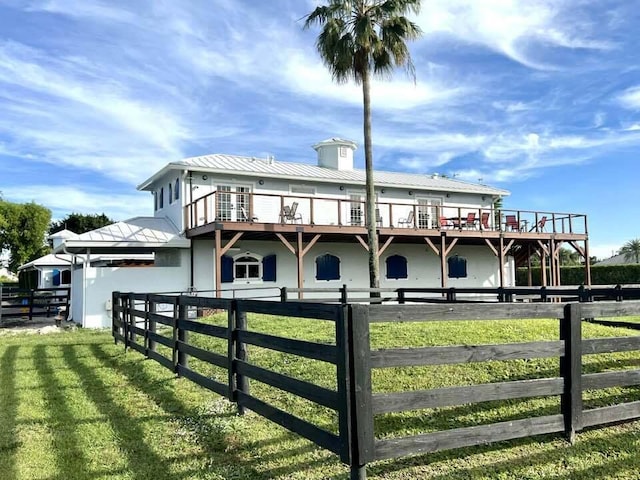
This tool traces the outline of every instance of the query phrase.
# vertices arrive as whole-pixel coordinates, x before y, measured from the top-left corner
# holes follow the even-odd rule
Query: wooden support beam
[[[449,246],[444,250],[444,254],[445,256],[448,255],[453,248],[457,243],[458,242],[458,238],[454,238]],[[445,244],[446,246],[446,241]]]
[[[232,248],[235,243],[242,237],[243,233],[244,232],[239,232],[234,235],[234,236],[225,246],[221,248],[220,254],[222,255],[226,254],[229,249]]]
[[[441,265],[441,287],[446,289],[446,238],[444,234],[441,237],[440,257]]]
[[[303,236],[300,230],[297,234],[297,249],[296,253],[297,259],[297,270],[298,288],[303,289],[304,282],[303,259],[304,255],[303,250]],[[301,299],[303,298],[303,292],[300,290],[298,294],[298,298]]]
[[[296,250],[295,249],[291,244],[282,234],[278,233],[276,233],[276,235],[284,245],[291,253],[295,255],[296,254]]]
[[[360,235],[355,235],[355,237],[367,252],[369,251],[369,247],[367,243],[363,239]]]
[[[511,239],[507,245],[502,247],[503,249],[503,255],[507,255],[506,254],[511,248],[515,240],[513,238],[512,241]]]
[[[585,271],[585,286],[590,287],[591,285],[591,262],[589,254],[589,246],[588,239],[585,239],[584,244]]]
[[[497,258],[499,255],[498,250],[497,250],[489,239],[485,239],[485,242],[487,245],[492,251]]]
[[[579,245],[578,245],[576,241],[568,241],[569,244],[580,254],[583,259],[585,259],[585,250]]]
[[[321,235],[320,234],[316,234],[314,237],[302,251],[302,256],[304,257],[308,252],[316,243],[321,237]],[[299,232],[300,234],[302,233],[300,232]]]
[[[549,254],[549,250],[547,246],[540,240],[537,241],[544,254],[548,255]]]
[[[504,289],[504,278],[505,274],[504,269],[504,239],[503,235],[500,235],[499,240],[499,253],[498,257],[499,261],[499,275],[500,287]]]
[[[381,248],[380,247],[377,254],[379,258],[380,257],[391,243],[393,241],[394,237],[395,236],[390,236]]]
[[[436,255],[440,255],[440,251],[431,240],[431,239],[427,237],[423,237],[425,241],[432,250]]]

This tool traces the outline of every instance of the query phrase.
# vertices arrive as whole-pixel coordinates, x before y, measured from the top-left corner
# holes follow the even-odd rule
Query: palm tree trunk
[[[373,154],[372,149],[371,114],[370,83],[369,70],[364,70],[362,77],[363,98],[364,112],[364,133],[365,155],[366,187],[366,212],[369,255],[369,268],[370,288],[379,288],[379,270],[377,224],[377,219],[375,209],[375,196],[373,172]],[[370,295],[373,297],[379,296],[379,293]]]

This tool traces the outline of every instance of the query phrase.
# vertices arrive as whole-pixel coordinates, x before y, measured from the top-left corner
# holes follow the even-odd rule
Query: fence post
[[[446,297],[447,302],[449,302],[451,303],[456,301],[456,293],[455,288],[452,287],[447,290]]]
[[[119,314],[118,310],[119,302],[119,298],[120,292],[114,291],[112,293],[112,335],[114,339],[114,344],[116,345],[118,344],[118,340],[115,333],[119,333],[119,329],[116,325],[116,323],[119,319]]]
[[[346,305],[348,301],[347,290],[347,286],[348,285],[344,284],[343,285],[340,289],[340,301],[342,305]]]
[[[503,290],[504,290],[503,287],[498,287],[497,292],[498,290],[498,302],[503,303],[505,302],[505,298]]]
[[[30,291],[29,304],[28,319],[31,321],[33,318],[34,297],[34,291],[32,288]]]
[[[619,284],[617,284],[615,288],[616,296],[616,301],[620,302],[623,301],[622,288],[623,287]]]
[[[155,334],[157,330],[157,323],[153,316],[156,312],[156,303],[149,299],[148,302],[149,329],[149,334],[148,351],[155,352],[157,346],[156,342],[153,338],[153,334]]]
[[[564,380],[564,392],[561,398],[561,409],[564,416],[565,426],[565,433],[569,441],[574,444],[576,432],[582,430],[583,423],[582,418],[582,349],[581,318],[581,306],[578,302],[565,305],[564,316],[560,322],[560,339],[564,341],[565,348],[564,353],[560,360],[560,373]]]
[[[372,398],[370,341],[369,320],[369,309],[376,306],[351,305],[349,309],[348,330],[349,370],[350,392],[349,398],[351,418],[350,425],[351,430],[350,441],[351,452],[350,465],[350,480],[366,480],[366,464],[373,460],[374,448],[374,428]]]
[[[178,323],[179,315],[178,304],[179,296],[174,298],[173,306],[172,319],[172,361],[174,368],[174,373],[177,373],[178,365]]]
[[[129,321],[130,325],[129,334],[129,338],[130,342],[136,342],[136,334],[134,329],[135,325],[135,314],[134,316],[135,304],[134,293],[130,292],[128,295],[129,315]]]
[[[183,303],[184,295],[179,295],[177,299],[178,310],[178,314],[175,320],[176,331],[175,338],[176,361],[175,366],[175,372],[181,377],[180,367],[188,368],[189,359],[187,354],[180,349],[180,343],[188,343],[188,331],[180,327],[181,321],[186,320],[188,316],[188,306]]]
[[[544,286],[543,285],[540,289],[541,301],[543,302],[547,302],[547,296],[546,287]]]
[[[287,287],[282,287],[280,290],[281,303],[282,301],[283,303],[288,301],[288,294]]]
[[[238,339],[238,333],[247,329],[247,317],[246,312],[240,306],[240,304],[236,304],[237,308],[235,318],[235,360],[245,362],[248,360],[248,356],[247,345]],[[246,394],[250,393],[249,379],[236,371],[236,388],[240,391]],[[238,404],[238,411],[239,415],[244,415],[245,411],[244,406]]]
[[[406,300],[405,299],[405,290],[403,289],[399,289],[397,290],[398,294],[398,303],[401,304],[405,304]]]
[[[235,359],[234,351],[236,338],[236,332],[235,328],[236,322],[235,318],[237,309],[236,305],[237,301],[233,300],[229,302],[227,309],[227,341],[228,345],[227,352],[228,387],[228,399],[232,402],[237,402],[236,386],[235,365],[234,359]]]

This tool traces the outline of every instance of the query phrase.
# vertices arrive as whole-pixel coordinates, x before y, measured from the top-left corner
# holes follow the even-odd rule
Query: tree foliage
[[[49,228],[49,234],[53,234],[66,229],[78,234],[80,234],[103,227],[115,222],[104,214],[89,214],[71,213],[64,218],[56,222],[52,222]]]
[[[418,38],[421,34],[420,28],[405,16],[409,13],[419,13],[421,0],[328,0],[327,4],[319,6],[305,17],[304,29],[317,25],[321,30],[316,42],[316,47],[322,60],[336,82],[343,83],[353,80],[362,86],[363,96],[363,107],[366,181],[366,220],[368,236],[370,287],[375,288],[379,287],[378,239],[376,229],[375,198],[373,171],[373,158],[371,122],[370,76],[389,76],[395,67],[406,67],[407,71],[415,78],[415,71],[406,42]]]
[[[618,254],[624,255],[626,261],[632,261],[637,264],[640,264],[640,239],[633,239],[626,242],[620,250]]]
[[[52,216],[50,210],[33,202],[22,204],[14,203],[0,199],[0,250],[8,250],[10,255],[9,260],[9,270],[14,271],[21,265],[45,254],[48,249],[45,236]]]

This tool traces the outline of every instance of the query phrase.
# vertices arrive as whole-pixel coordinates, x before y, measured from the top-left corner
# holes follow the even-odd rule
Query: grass
[[[232,404],[184,379],[177,379],[160,365],[135,352],[124,353],[121,345],[115,347],[108,332],[79,331],[56,334],[0,336],[0,479],[312,479],[348,479],[348,469],[330,453],[252,413],[239,417]],[[371,464],[367,469],[370,479],[543,479],[637,478],[640,460],[636,454],[640,441],[640,421],[582,432],[573,446],[558,436],[544,436]],[[372,324],[373,348],[474,343],[494,343],[557,339],[558,323],[555,319],[482,322],[431,322],[423,324]],[[557,375],[558,363],[555,358],[445,366],[374,370],[373,383],[375,392],[385,392],[553,376]],[[479,404],[376,416],[376,434],[379,439],[559,412],[559,398],[554,397]],[[335,368],[326,364],[250,347],[252,363],[335,389]],[[253,330],[328,343],[333,343],[333,326],[327,322],[250,315],[249,324]],[[337,422],[333,412],[252,381],[252,394],[335,432]],[[639,368],[640,357],[636,352],[584,356],[584,372]],[[637,387],[584,392],[586,408],[640,399]],[[636,331],[584,323],[584,337],[636,335]],[[225,353],[226,343],[193,333],[192,343]],[[226,381],[226,372],[192,358],[191,368]],[[221,317],[211,317],[211,323],[225,322]]]

